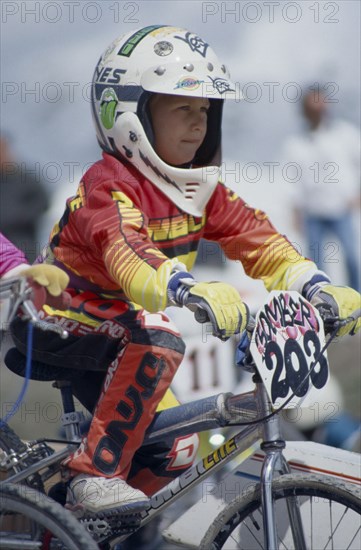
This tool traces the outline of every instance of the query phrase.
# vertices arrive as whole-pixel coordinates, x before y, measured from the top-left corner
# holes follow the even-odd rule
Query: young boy
[[[92,112],[103,157],[84,175],[75,197],[68,199],[64,215],[54,229],[42,261],[60,266],[70,275],[71,308],[65,313],[47,309],[47,313],[57,317],[71,335],[64,343],[55,335],[36,335],[33,358],[58,367],[83,369],[90,375],[73,389],[79,400],[87,401],[90,392],[96,405],[89,433],[66,465],[73,476],[68,492],[68,506],[86,513],[143,508],[147,502],[147,497],[191,464],[196,452],[196,436],[164,442],[164,446],[142,447],[143,437],[182,359],[184,345],[176,328],[163,311],[169,305],[205,310],[212,324],[214,335],[224,340],[246,328],[247,308],[235,288],[220,282],[196,282],[190,274],[201,238],[217,241],[229,259],[241,260],[248,276],[263,279],[267,289],[296,289],[316,304],[325,303],[343,318],[359,306],[360,296],[352,289],[332,286],[328,278],[311,262],[302,257],[271,224],[264,213],[249,207],[234,193],[219,182],[219,165],[223,99],[237,97],[227,69],[218,59],[208,44],[195,34],[176,27],[149,26],[116,39],[101,57],[94,74],[92,89]],[[13,329],[18,349],[24,350],[24,326],[17,320]],[[352,333],[361,328],[359,324],[348,328]]]

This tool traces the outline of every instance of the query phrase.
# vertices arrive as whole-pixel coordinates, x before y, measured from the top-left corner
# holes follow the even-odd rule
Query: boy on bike
[[[236,90],[225,65],[220,62],[208,44],[195,34],[181,28],[153,25],[125,35],[114,41],[101,57],[95,70],[92,86],[92,111],[103,159],[92,166],[80,183],[76,196],[68,199],[64,215],[54,228],[42,261],[62,267],[70,276],[71,307],[65,313],[46,308],[47,314],[55,316],[71,335],[63,342],[55,335],[36,335],[33,355],[35,359],[58,367],[84,369],[88,374],[73,390],[81,401],[92,390],[96,403],[89,432],[66,465],[73,476],[68,489],[68,506],[86,513],[139,509],[147,504],[147,497],[191,464],[197,449],[197,436],[165,441],[163,446],[141,447],[144,435],[182,360],[184,345],[175,326],[162,311],[169,305],[205,310],[212,325],[214,335],[224,340],[246,329],[248,310],[235,288],[222,282],[196,282],[191,273],[201,237],[218,242],[229,259],[240,260],[249,276],[262,279],[267,289],[295,289],[316,304],[325,304],[343,318],[360,305],[360,295],[349,288],[332,286],[329,279],[315,264],[301,256],[286,238],[278,233],[263,212],[252,208],[219,181],[222,111],[224,100],[236,97]],[[23,352],[24,328],[19,320],[13,328],[17,345]],[[347,328],[352,334],[361,327],[353,323]]]

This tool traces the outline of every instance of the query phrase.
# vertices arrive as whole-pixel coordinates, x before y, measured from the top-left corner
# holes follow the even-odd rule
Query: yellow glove
[[[361,308],[361,295],[356,291],[349,287],[328,285],[320,286],[320,288],[313,296],[310,301],[315,306],[319,309],[329,312],[331,316],[339,317],[342,320],[346,319],[353,313]],[[341,327],[337,333],[338,336],[342,336],[348,334],[354,335],[361,327],[361,316],[357,319],[351,319],[349,323]]]
[[[68,286],[69,278],[67,274],[59,268],[55,266],[46,264],[37,264],[23,270],[20,275],[32,279],[41,286],[45,287],[49,294],[56,297],[61,295],[62,291]]]
[[[247,325],[249,314],[248,307],[242,301],[239,294],[235,288],[228,284],[219,282],[212,282],[194,283],[190,283],[188,292],[183,302],[183,304],[193,311],[200,309],[206,312],[206,316],[202,321],[204,322],[208,320],[212,323],[213,335],[223,340],[227,340],[230,336],[244,331]]]

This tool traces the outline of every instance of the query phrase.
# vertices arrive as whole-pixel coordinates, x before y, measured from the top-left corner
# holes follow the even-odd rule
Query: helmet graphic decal
[[[177,82],[175,88],[173,89],[178,89],[180,88],[186,90],[194,90],[198,88],[203,82],[204,84],[204,80],[199,80],[189,77],[183,77]]]
[[[162,56],[167,56],[171,54],[173,50],[173,47],[171,43],[167,41],[159,41],[161,42],[157,42],[154,46],[154,52],[158,55],[164,57]]]
[[[235,91],[235,89],[230,87],[230,85],[229,81],[223,78],[219,77],[213,78],[210,75],[209,77],[212,82],[213,86],[218,92],[218,93],[222,94],[228,91],[236,92]]]
[[[175,36],[175,38],[179,39],[187,43],[190,48],[191,48],[192,52],[196,52],[200,54],[201,56],[206,57],[206,52],[208,48],[208,43],[204,42],[200,37],[190,32],[186,32],[185,37],[179,36]]]
[[[145,27],[134,33],[122,46],[118,52],[118,55],[129,57],[133,52],[137,45],[149,34],[155,30],[162,28],[165,25],[153,25],[151,26]]]
[[[102,93],[100,101],[100,118],[102,123],[104,127],[109,130],[113,127],[115,119],[115,114],[118,101],[116,93],[113,88],[105,88]]]
[[[145,166],[150,167],[154,173],[167,183],[173,186],[178,190],[181,191],[180,187],[176,184],[176,182],[171,179],[170,179],[168,175],[164,173],[164,174],[159,170],[157,166],[155,166],[145,154],[144,155],[140,149],[139,151],[139,155],[143,162],[144,162]]]

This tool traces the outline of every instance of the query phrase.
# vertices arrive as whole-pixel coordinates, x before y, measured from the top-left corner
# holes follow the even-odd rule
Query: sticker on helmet
[[[154,51],[157,55],[162,56],[167,56],[171,54],[173,50],[173,46],[170,42],[166,41],[159,41],[161,42],[157,42],[154,46]]]
[[[206,56],[206,52],[208,48],[209,44],[204,42],[201,38],[193,33],[189,32],[187,32],[184,37],[182,36],[175,36],[175,38],[179,39],[187,43],[191,50],[198,53],[203,57],[205,58]]]
[[[165,25],[152,25],[143,28],[133,34],[122,46],[118,52],[118,55],[129,57],[132,53],[136,47],[141,41],[144,38],[153,31],[161,28]]]
[[[155,172],[157,176],[161,177],[165,182],[171,185],[177,189],[178,191],[182,192],[181,188],[177,185],[175,181],[169,178],[169,176],[165,173],[163,174],[150,160],[145,154],[144,155],[140,149],[139,150],[139,155],[141,159],[147,167],[149,167]]]
[[[229,81],[225,79],[219,77],[215,78],[213,78],[209,76],[212,82],[213,86],[217,91],[217,92],[221,94],[230,91],[234,93],[235,89],[231,88]]]
[[[116,93],[113,88],[107,88],[103,90],[100,101],[100,118],[103,126],[108,130],[112,128],[114,124],[115,118],[115,113],[118,100]]]
[[[203,80],[199,80],[189,77],[182,77],[176,84],[175,88],[173,89],[183,89],[187,91],[192,91],[198,88],[204,82]]]

